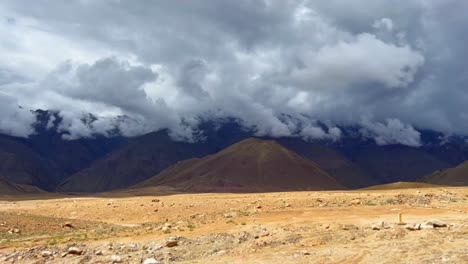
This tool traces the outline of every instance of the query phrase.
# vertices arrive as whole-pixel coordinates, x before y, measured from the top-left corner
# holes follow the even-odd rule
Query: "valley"
[[[468,235],[468,187],[435,187],[407,185],[413,189],[405,189],[405,183],[399,183],[400,189],[390,189],[384,186],[368,190],[253,193],[181,193],[170,187],[151,187],[91,195],[68,196],[53,194],[2,196],[0,203],[0,260],[4,263],[394,263],[398,262],[423,263],[463,263],[468,261],[467,241]],[[400,213],[404,224],[399,225]]]

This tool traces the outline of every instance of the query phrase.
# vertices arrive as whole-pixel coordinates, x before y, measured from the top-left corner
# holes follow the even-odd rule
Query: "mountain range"
[[[415,147],[398,144],[380,145],[370,138],[358,136],[356,127],[339,127],[343,132],[341,140],[307,140],[297,137],[285,137],[275,138],[256,135],[255,131],[246,129],[234,119],[202,122],[199,128],[204,137],[194,143],[174,140],[167,129],[130,138],[118,134],[108,137],[100,135],[72,140],[64,139],[64,133],[60,128],[60,117],[57,113],[37,110],[36,133],[28,138],[19,138],[0,134],[0,176],[3,186],[30,185],[52,192],[101,192],[126,188],[140,184],[168,184],[191,191],[214,190],[238,190],[252,184],[252,189],[316,189],[316,185],[308,181],[317,178],[323,179],[331,177],[337,184],[333,185],[327,180],[323,180],[323,189],[345,188],[353,189],[379,184],[403,181],[427,181],[435,184],[437,180],[428,180],[431,176],[435,179],[444,178],[441,173],[468,160],[468,145],[463,137],[452,136],[448,138],[437,132],[420,130],[422,146]],[[274,182],[282,177],[297,177],[297,185],[288,186],[286,181],[268,187],[265,175],[251,169],[259,167],[269,175]],[[259,160],[263,153],[269,153],[267,161]],[[235,156],[227,155],[233,148],[239,150]],[[463,180],[456,178],[455,185],[466,184]],[[53,114],[55,122],[50,124],[49,119]],[[249,157],[246,164],[242,162],[244,156]],[[306,179],[305,174],[310,175],[313,179]],[[252,177],[260,179],[249,182]],[[444,184],[452,184],[444,179]],[[186,178],[194,179],[187,183]],[[252,148],[251,152],[242,150]]]

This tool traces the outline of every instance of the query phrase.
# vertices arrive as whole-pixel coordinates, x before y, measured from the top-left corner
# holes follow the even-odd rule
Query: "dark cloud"
[[[463,1],[373,0],[352,2],[343,0],[317,1],[228,1],[188,1],[182,5],[173,1],[45,1],[7,0],[0,3],[0,14],[5,20],[0,26],[0,38],[8,40],[0,44],[0,69],[8,69],[8,76],[0,73],[0,89],[24,106],[57,109],[65,117],[61,129],[73,131],[72,137],[87,136],[95,132],[104,133],[110,128],[120,125],[127,134],[132,135],[166,127],[182,138],[190,138],[199,116],[218,118],[233,117],[241,119],[245,126],[254,127],[258,133],[278,136],[298,133],[305,138],[338,138],[341,133],[333,124],[362,124],[364,135],[374,137],[379,144],[401,143],[415,146],[419,145],[419,135],[414,127],[438,130],[447,133],[467,134],[468,116],[464,110],[468,104],[467,79],[468,68],[463,57],[467,52],[468,31],[467,3]],[[102,117],[91,129],[75,121],[89,112]],[[18,84],[10,76],[22,76],[31,82]],[[324,129],[313,120],[330,122],[330,129]],[[123,122],[116,117],[123,115],[130,117]]]

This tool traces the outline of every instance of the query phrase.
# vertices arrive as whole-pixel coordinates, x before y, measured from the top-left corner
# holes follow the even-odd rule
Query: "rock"
[[[160,262],[153,258],[149,258],[147,259],[142,263],[145,264],[160,264]]]
[[[380,225],[375,224],[371,226],[372,231],[373,230],[377,230],[377,231],[381,229]]]
[[[177,237],[170,237],[166,240],[165,247],[173,247],[178,246],[178,241]]]
[[[434,220],[433,222],[432,220],[433,227],[436,228],[447,227],[447,224],[443,222],[438,220]]]
[[[67,223],[62,224],[62,228],[74,228],[74,226],[69,222],[65,222]]]
[[[150,202],[156,203],[154,202],[160,202],[160,200],[158,199],[154,199]]]
[[[225,213],[224,216],[226,218],[234,218],[238,216],[236,212],[227,212],[229,213]]]
[[[42,257],[47,258],[51,257],[53,254],[51,251],[44,250],[46,251],[42,251],[40,254]]]
[[[419,224],[421,230],[422,229],[433,229],[434,227],[433,223],[431,222],[425,222],[421,224]]]
[[[81,255],[83,252],[83,250],[77,247],[72,246],[74,247],[69,247],[67,251],[68,254]]]
[[[103,255],[103,251],[101,250],[97,250],[95,253],[95,255]]]
[[[263,206],[259,205],[254,208],[258,209],[262,209],[262,207]]]
[[[405,227],[405,229],[412,231],[420,230],[420,226],[422,225],[418,224],[407,224]]]
[[[291,204],[287,203],[286,202],[285,207],[291,207]]]
[[[8,233],[13,234],[17,234],[21,233],[20,229],[16,228],[12,228],[14,229],[10,229],[8,232]]]
[[[170,223],[165,223],[163,227],[160,229],[163,231],[167,231],[171,229],[172,228],[172,224]]]
[[[111,263],[121,263],[123,262],[120,256],[116,255],[112,255],[110,258]]]

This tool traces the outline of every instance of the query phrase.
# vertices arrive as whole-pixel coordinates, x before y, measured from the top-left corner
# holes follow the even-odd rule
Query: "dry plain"
[[[44,194],[33,196],[1,197],[0,202],[0,263],[279,263],[468,263],[468,187],[452,187],[429,188],[311,192],[247,193],[237,194],[193,194],[177,193],[170,189],[152,188],[91,196],[63,196]],[[404,223],[399,225],[400,213]]]

